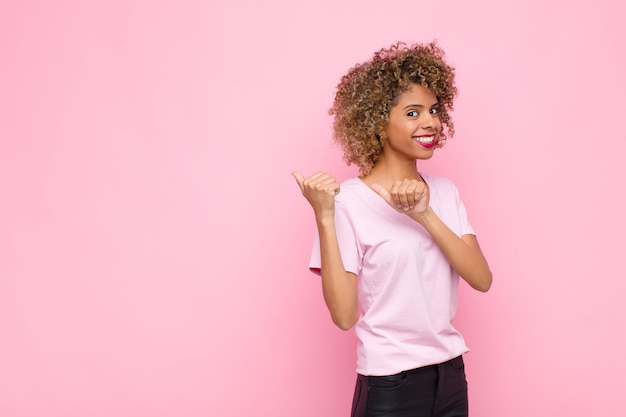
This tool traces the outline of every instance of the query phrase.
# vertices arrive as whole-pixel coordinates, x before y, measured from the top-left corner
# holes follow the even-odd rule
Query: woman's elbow
[[[358,317],[332,317],[333,323],[342,330],[347,331],[351,329],[356,323],[358,319]]]
[[[492,273],[489,270],[485,275],[481,277],[481,279],[472,286],[475,290],[485,293],[489,291],[491,287],[493,279]]]

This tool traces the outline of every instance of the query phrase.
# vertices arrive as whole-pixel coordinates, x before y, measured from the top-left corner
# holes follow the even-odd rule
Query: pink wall
[[[624,111],[626,93],[625,2],[598,0],[586,8],[581,2],[537,0],[450,2],[336,0],[240,2],[162,1],[13,1],[0,3],[0,415],[4,417],[271,416],[346,416],[354,381],[354,336],[334,328],[323,305],[318,281],[306,268],[314,227],[312,215],[289,172],[327,170],[342,180],[356,172],[344,166],[338,150],[330,145],[330,118],[326,115],[338,78],[353,64],[397,40],[428,41],[436,37],[457,69],[460,95],[455,116],[457,136],[422,169],[454,178],[460,188],[496,277],[492,291],[485,295],[463,288],[458,322],[473,352],[467,355],[472,415],[484,417],[601,416],[626,415],[622,381],[626,370],[624,235],[626,231]]]

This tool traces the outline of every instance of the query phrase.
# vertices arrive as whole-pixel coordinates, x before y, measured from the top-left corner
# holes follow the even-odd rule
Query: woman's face
[[[438,102],[436,96],[429,90],[417,84],[412,84],[410,88],[402,93],[398,98],[396,105],[391,108],[386,131],[388,137],[382,151],[387,157],[392,153],[399,157],[409,159],[428,159],[432,157],[442,126],[437,114]]]

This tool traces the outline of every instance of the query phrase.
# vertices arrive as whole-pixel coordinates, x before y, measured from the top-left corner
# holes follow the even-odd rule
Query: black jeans
[[[422,367],[388,376],[368,376],[358,375],[355,390],[352,409],[352,417],[468,417],[468,405],[467,384],[462,355],[441,364]]]

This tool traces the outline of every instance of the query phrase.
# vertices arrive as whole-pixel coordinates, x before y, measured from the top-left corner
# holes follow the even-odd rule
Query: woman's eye
[[[410,117],[418,117],[419,115],[420,114],[416,111],[411,111],[407,113],[407,116]]]
[[[438,109],[436,108],[431,108],[430,110],[430,114],[433,115],[437,115],[438,113]]]

